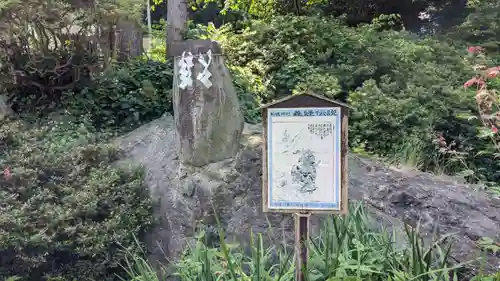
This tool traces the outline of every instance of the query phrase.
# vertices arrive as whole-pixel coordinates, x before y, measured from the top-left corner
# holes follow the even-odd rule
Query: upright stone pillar
[[[119,61],[126,61],[133,58],[143,55],[143,41],[142,30],[140,26],[134,21],[127,19],[120,19],[116,25],[115,34],[115,40],[114,44],[116,53],[115,58]]]
[[[173,105],[180,159],[182,163],[194,166],[201,166],[233,157],[239,149],[240,139],[244,124],[244,119],[230,73],[224,62],[220,47],[216,42],[208,40],[188,40],[172,44],[172,49],[170,53],[174,55]]]

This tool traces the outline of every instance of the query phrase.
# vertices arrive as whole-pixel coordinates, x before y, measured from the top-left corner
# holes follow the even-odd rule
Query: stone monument
[[[224,62],[220,47],[216,42],[208,40],[187,40],[173,43],[170,52],[174,57],[174,70],[173,101],[174,115],[180,161],[184,164],[199,167],[235,156],[239,149],[240,139],[244,124],[244,120],[231,75]]]

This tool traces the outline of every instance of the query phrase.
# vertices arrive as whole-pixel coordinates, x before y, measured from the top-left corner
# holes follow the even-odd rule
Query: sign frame
[[[281,99],[269,104],[261,106],[262,113],[263,131],[263,154],[262,159],[263,163],[262,184],[262,206],[263,212],[294,213],[307,213],[330,214],[335,214],[346,215],[348,211],[348,183],[347,164],[348,142],[348,111],[350,107],[343,103],[336,101],[311,93],[303,93],[305,94],[294,95]],[[340,206],[335,209],[297,208],[269,208],[268,204],[269,196],[269,189],[268,176],[271,168],[269,164],[268,153],[268,130],[269,126],[268,119],[268,109],[294,109],[317,108],[330,108],[332,107],[340,108],[340,162],[340,178]],[[332,186],[332,189],[336,187]]]

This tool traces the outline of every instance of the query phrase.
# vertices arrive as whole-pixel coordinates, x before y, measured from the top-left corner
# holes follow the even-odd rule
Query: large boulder
[[[214,209],[225,229],[228,236],[246,239],[250,228],[257,232],[267,233],[271,231],[277,241],[293,239],[293,219],[291,215],[269,213],[264,215],[261,210],[262,143],[260,126],[245,125],[239,152],[235,157],[200,167],[187,166],[180,163],[176,146],[175,125],[172,116],[167,115],[144,126],[117,140],[117,144],[126,152],[127,157],[124,161],[142,165],[146,172],[146,180],[153,197],[159,199],[155,214],[160,222],[150,237],[153,260],[162,260],[166,253],[168,260],[174,260],[181,252],[185,243],[193,236],[199,226],[215,226]],[[475,191],[469,186],[458,183],[448,178],[436,177],[426,173],[411,171],[401,171],[352,154],[349,157],[349,199],[364,201],[372,212],[376,222],[400,228],[401,220],[415,227],[419,220],[424,234],[429,238],[436,230],[440,234],[455,233],[458,240],[453,249],[453,257],[458,262],[468,260],[479,251],[476,242],[481,236],[494,237],[500,233],[500,200]],[[489,256],[488,268],[492,270],[500,265],[500,257]],[[321,216],[313,216],[313,232]]]

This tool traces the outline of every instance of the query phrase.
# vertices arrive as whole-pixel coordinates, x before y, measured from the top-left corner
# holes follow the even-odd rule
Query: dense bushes
[[[383,156],[395,159],[399,162],[409,162],[423,169],[462,175],[468,181],[498,180],[493,174],[491,159],[477,159],[479,150],[474,148],[485,141],[477,139],[478,127],[460,116],[475,114],[474,94],[463,89],[462,83],[474,74],[471,64],[466,60],[466,45],[454,45],[438,39],[420,38],[408,32],[391,30],[381,31],[378,25],[367,25],[354,28],[345,27],[339,19],[308,17],[276,17],[267,21],[252,21],[242,30],[221,29],[223,33],[218,35],[230,64],[260,79],[251,83],[264,90],[252,91],[264,102],[299,92],[312,91],[329,97],[348,101],[354,108],[351,114],[350,131],[350,145]],[[448,145],[453,143],[453,147],[445,149],[438,145],[438,138],[443,138]]]
[[[126,42],[116,40],[115,28],[122,20],[133,21],[135,12],[143,10],[143,1],[99,1],[85,4],[69,1],[6,1],[0,2],[0,35],[0,94],[7,94],[20,120],[0,120],[0,187],[0,281],[16,275],[22,280],[72,281],[77,280],[114,280],[124,271],[120,266],[126,255],[124,247],[134,250],[134,236],[140,238],[151,223],[151,200],[143,181],[142,171],[133,169],[119,169],[113,165],[120,153],[107,143],[110,136],[128,130],[157,117],[171,109],[170,90],[172,83],[171,67],[162,63],[138,60],[122,65],[114,63]]]
[[[139,14],[142,10],[143,2],[135,0],[119,1],[94,1],[83,5],[77,1],[53,1],[49,2],[35,0],[20,1],[1,0],[0,5],[0,17],[2,21],[0,25],[0,84],[0,93],[8,95],[16,108],[16,112],[44,114],[59,107],[64,91],[80,91],[89,81],[92,74],[98,73],[107,68],[111,61],[120,60],[123,54],[128,52],[123,47],[138,44],[127,44],[135,42],[118,42],[128,36],[116,36],[123,21],[134,23],[134,19],[139,19]],[[127,32],[136,32],[127,28]]]
[[[103,142],[104,135],[98,134],[90,127],[84,124],[70,121],[67,116],[62,116],[66,121],[50,121],[32,126],[21,121],[9,120],[0,122],[0,166],[4,169],[0,181],[0,280],[16,275],[25,280],[44,280],[44,278],[57,278],[52,280],[112,280],[120,270],[119,266],[125,255],[122,251],[122,245],[128,247],[134,244],[133,235],[140,236],[151,223],[151,203],[142,179],[142,173],[133,169],[123,170],[111,167],[111,163],[117,159],[118,151]]]
[[[87,116],[96,128],[113,128],[119,131],[124,131],[132,129],[144,123],[160,117],[164,112],[172,110],[171,89],[173,72],[171,64],[148,60],[142,60],[138,59],[122,65],[116,65],[101,75],[97,76],[94,81],[80,92],[67,96],[65,107],[70,113],[76,116]]]
[[[122,249],[134,244],[133,235],[140,237],[151,223],[151,202],[140,170],[124,170],[113,167],[112,163],[118,160],[119,152],[107,143],[108,138],[118,133],[130,130],[171,110],[172,67],[168,64],[138,59],[125,64],[115,65],[106,72],[96,77],[78,92],[65,93],[59,104],[35,116],[45,121],[36,121],[32,124],[19,120],[0,120],[0,166],[5,171],[0,181],[0,279],[17,274],[24,280],[41,280],[46,277],[57,280],[116,280],[116,274],[123,272],[120,266],[126,255]],[[30,99],[17,99],[18,103],[35,112],[40,108],[47,109],[44,104],[32,104]],[[27,121],[31,116],[22,115]]]

